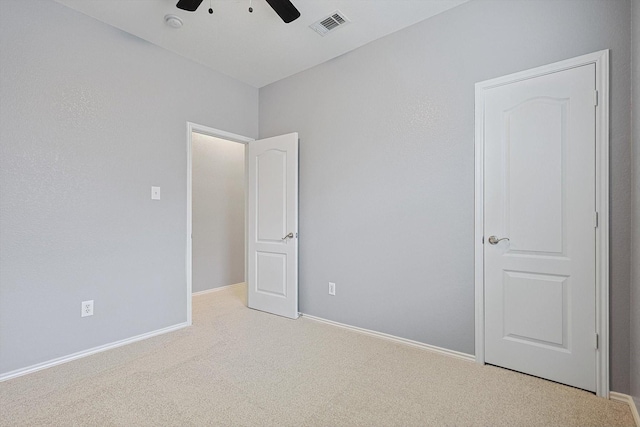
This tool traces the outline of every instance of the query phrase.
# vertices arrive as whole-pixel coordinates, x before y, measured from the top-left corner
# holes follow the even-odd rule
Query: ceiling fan
[[[285,23],[290,23],[299,17],[300,13],[294,5],[288,0],[266,0],[266,1],[280,17]],[[203,0],[179,0],[176,6],[180,9],[192,12],[195,11],[199,7]],[[210,14],[212,11],[210,8]]]

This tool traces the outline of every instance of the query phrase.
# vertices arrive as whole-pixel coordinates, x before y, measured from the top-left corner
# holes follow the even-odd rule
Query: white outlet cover
[[[160,200],[161,198],[161,189],[160,187],[152,186],[151,189],[151,199],[154,200]]]
[[[87,301],[83,301],[81,304],[81,317],[82,317],[93,316],[94,302],[93,300],[89,300]]]

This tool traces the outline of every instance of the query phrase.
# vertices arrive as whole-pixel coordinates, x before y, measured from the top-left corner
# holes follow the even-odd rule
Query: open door
[[[295,319],[298,317],[298,133],[289,134],[255,141],[248,144],[248,249],[247,262],[248,266],[247,283],[249,308],[255,309]]]

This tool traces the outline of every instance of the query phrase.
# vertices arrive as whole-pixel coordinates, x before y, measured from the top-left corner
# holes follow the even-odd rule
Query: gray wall
[[[633,207],[632,230],[633,243],[632,258],[631,318],[631,349],[630,392],[636,400],[636,404],[640,410],[640,0],[633,0],[633,31],[632,40],[633,78],[632,82],[633,98],[632,120],[633,124],[633,150],[634,154],[633,197],[634,203]]]
[[[244,181],[244,145],[193,132],[192,206],[193,230],[192,253],[193,257],[192,272],[192,291],[197,292],[228,285],[244,282],[244,232],[245,204]]]
[[[300,308],[305,313],[467,353],[474,353],[474,297],[473,256],[474,202],[474,83],[483,80],[608,48],[612,49],[611,99],[612,225],[611,242],[612,390],[629,392],[630,174],[630,93],[630,2],[625,0],[577,1],[472,1],[316,67],[260,89],[260,137],[265,137],[295,131],[300,132]],[[327,281],[337,282],[337,296],[327,294]]]
[[[187,120],[251,137],[257,136],[257,90],[203,67],[51,1],[20,0],[0,2],[0,374],[34,364],[186,321],[185,247],[186,243],[186,124]],[[95,316],[80,318],[80,301],[95,299]],[[162,201],[150,200],[150,186],[162,186]]]

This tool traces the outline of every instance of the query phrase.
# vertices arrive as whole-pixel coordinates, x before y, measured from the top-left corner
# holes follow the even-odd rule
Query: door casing
[[[187,121],[187,211],[186,252],[185,261],[187,302],[186,306],[187,316],[187,324],[192,326],[192,136],[193,132],[215,137],[244,144],[254,141],[254,139],[198,124]],[[248,247],[247,234],[247,191],[245,191],[245,279],[247,276],[246,248]],[[247,153],[245,149],[245,164],[244,179],[246,184],[248,169],[247,164],[248,160]]]
[[[595,204],[598,215],[598,225],[596,229],[596,332],[599,338],[598,349],[596,353],[596,394],[609,399],[609,211],[609,49],[597,52],[477,83],[475,87],[475,232],[474,236],[475,260],[475,358],[477,363],[485,364],[484,261],[484,146],[484,109],[485,91],[492,88],[557,72],[589,64],[595,64],[596,72],[596,88],[598,95],[596,111],[596,162],[595,166],[596,180],[596,199]]]

